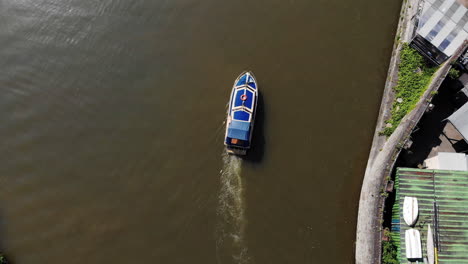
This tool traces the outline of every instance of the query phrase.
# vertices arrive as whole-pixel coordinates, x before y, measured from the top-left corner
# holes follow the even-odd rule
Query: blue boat
[[[247,151],[251,146],[252,136],[257,105],[258,95],[258,87],[257,82],[254,76],[251,72],[243,72],[235,81],[233,86],[229,103],[228,114],[226,124],[226,131],[224,144],[226,145],[226,149],[229,154],[242,155],[246,155]]]

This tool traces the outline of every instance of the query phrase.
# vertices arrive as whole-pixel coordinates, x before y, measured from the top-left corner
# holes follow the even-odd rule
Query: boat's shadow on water
[[[260,163],[263,159],[265,151],[265,140],[264,136],[265,116],[265,107],[262,93],[260,91],[258,94],[257,110],[256,114],[253,134],[252,147],[244,158],[245,161],[255,163]]]

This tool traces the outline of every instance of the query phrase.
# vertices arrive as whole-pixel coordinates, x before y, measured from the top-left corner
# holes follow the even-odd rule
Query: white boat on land
[[[403,209],[403,218],[407,225],[412,226],[414,225],[417,219],[418,215],[418,203],[417,198],[413,197],[408,197],[408,196],[404,198]]]
[[[405,233],[405,237],[406,257],[409,259],[421,259],[422,257],[420,234],[418,230],[414,229],[407,229]]]
[[[428,264],[434,264],[435,259],[434,256],[434,243],[432,231],[430,226],[428,223],[427,240],[427,253]]]

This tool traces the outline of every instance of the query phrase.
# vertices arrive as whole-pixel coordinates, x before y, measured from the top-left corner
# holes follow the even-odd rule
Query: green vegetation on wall
[[[452,79],[456,79],[460,77],[460,72],[457,70],[453,68],[451,68],[448,73],[448,77]]]
[[[389,231],[385,231],[386,234],[389,239],[388,241],[383,241],[382,244],[382,264],[399,264],[399,262],[397,259],[397,247],[392,239]]]
[[[435,67],[431,68],[426,65],[422,56],[415,50],[405,43],[402,48],[400,55],[399,71],[398,76],[398,84],[394,87],[395,95],[395,99],[392,106],[391,117],[390,119],[386,121],[386,127],[379,133],[383,135],[390,136],[398,126],[405,115],[409,113],[415,106],[424,92],[427,88],[436,69]]]

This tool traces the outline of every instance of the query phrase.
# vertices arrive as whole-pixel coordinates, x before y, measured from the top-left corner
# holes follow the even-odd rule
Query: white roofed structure
[[[468,156],[463,153],[457,153],[439,152],[437,156],[424,160],[424,164],[427,169],[438,170],[464,171],[468,171]]]
[[[464,105],[449,117],[447,119],[458,131],[463,137],[468,144],[468,103],[465,103]]]
[[[412,42],[411,45],[436,64],[440,64],[446,60],[459,48],[468,37],[468,9],[457,0],[426,0],[423,5],[420,17],[418,23],[417,33]]]

